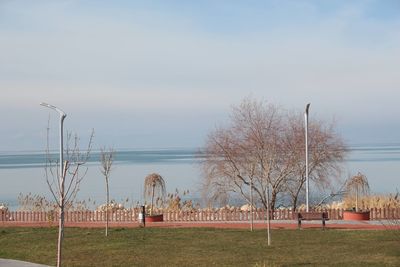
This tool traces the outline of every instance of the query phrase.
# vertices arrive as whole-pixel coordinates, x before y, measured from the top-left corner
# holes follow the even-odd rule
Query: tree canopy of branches
[[[290,113],[280,107],[251,99],[244,99],[240,105],[233,107],[229,125],[218,128],[210,133],[207,139],[202,153],[204,157],[202,164],[204,172],[204,190],[208,199],[215,200],[228,197],[233,194],[238,194],[250,203],[250,184],[258,201],[266,208],[274,209],[279,196],[290,195],[293,207],[297,205],[299,195],[305,182],[305,139],[303,113]],[[309,176],[317,185],[324,186],[329,184],[331,176],[338,174],[345,151],[345,147],[341,138],[334,130],[333,125],[328,125],[321,121],[312,120],[309,125],[309,149],[310,153],[309,168]]]
[[[146,176],[144,183],[144,195],[145,199],[150,196],[151,200],[150,215],[153,215],[154,205],[154,198],[157,197],[162,203],[164,199],[166,194],[166,189],[165,182],[162,176],[156,173],[153,173]]]
[[[92,132],[86,149],[82,151],[79,146],[79,142],[80,140],[78,136],[71,133],[67,133],[66,147],[64,151],[63,173],[59,174],[59,168],[60,162],[52,160],[48,148],[47,151],[47,159],[45,169],[46,182],[58,206],[63,208],[70,203],[74,201],[79,190],[80,185],[87,172],[87,167],[84,166],[89,159],[92,147],[92,143],[94,135],[94,130]],[[62,188],[63,182],[64,184],[64,188]]]

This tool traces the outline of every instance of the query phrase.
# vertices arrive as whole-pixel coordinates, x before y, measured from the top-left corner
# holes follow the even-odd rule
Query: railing
[[[250,220],[250,211],[216,209],[214,210],[177,211],[163,211],[164,221],[169,222],[188,222],[192,221],[207,222],[219,222],[234,221],[241,222]],[[58,220],[58,212],[15,211],[0,211],[0,221],[29,222],[53,222]],[[106,222],[106,211],[69,211],[65,213],[65,222]],[[370,220],[400,220],[400,208],[374,208],[370,210]],[[109,222],[138,222],[139,209],[130,209],[128,210],[120,210],[109,213]],[[274,211],[270,219],[277,220],[293,220],[297,211],[293,213],[291,209],[279,209]],[[330,220],[339,220],[343,219],[343,209],[326,209],[321,211],[327,212]],[[262,209],[258,209],[253,212],[254,220],[259,221],[265,221],[267,218],[267,211]]]

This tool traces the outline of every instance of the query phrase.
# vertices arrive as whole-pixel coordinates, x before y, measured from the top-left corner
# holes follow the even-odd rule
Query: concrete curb
[[[37,264],[28,262],[15,260],[7,259],[1,259],[0,257],[0,267],[49,267],[51,266],[45,265]]]

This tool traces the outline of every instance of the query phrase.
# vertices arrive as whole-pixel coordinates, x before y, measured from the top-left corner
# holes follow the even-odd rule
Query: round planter
[[[370,220],[370,212],[368,211],[362,212],[348,211],[344,211],[343,214],[343,220],[358,220],[356,221],[365,220]]]
[[[147,223],[148,222],[162,222],[163,220],[163,214],[159,214],[161,215],[146,215],[145,219]]]

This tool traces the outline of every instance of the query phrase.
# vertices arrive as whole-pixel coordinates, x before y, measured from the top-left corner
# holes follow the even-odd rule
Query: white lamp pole
[[[54,110],[58,112],[60,116],[60,148],[59,177],[60,193],[59,198],[60,196],[59,203],[60,210],[59,219],[59,234],[58,243],[57,264],[58,267],[61,263],[61,248],[62,242],[61,242],[63,234],[64,212],[64,179],[63,174],[64,170],[63,153],[63,123],[66,116],[66,113],[64,112],[60,109],[52,105],[43,102],[39,104],[41,105]]]
[[[308,161],[309,157],[308,152],[308,116],[310,104],[309,102],[306,106],[305,115],[304,113],[305,119],[305,144],[306,162],[306,212],[309,212],[309,174]]]
[[[60,178],[63,172],[63,123],[66,116],[66,113],[64,112],[60,109],[52,105],[45,103],[41,102],[40,105],[54,110],[58,112],[60,116],[60,145],[60,155],[59,153],[60,161]],[[61,180],[60,181],[61,183]]]

